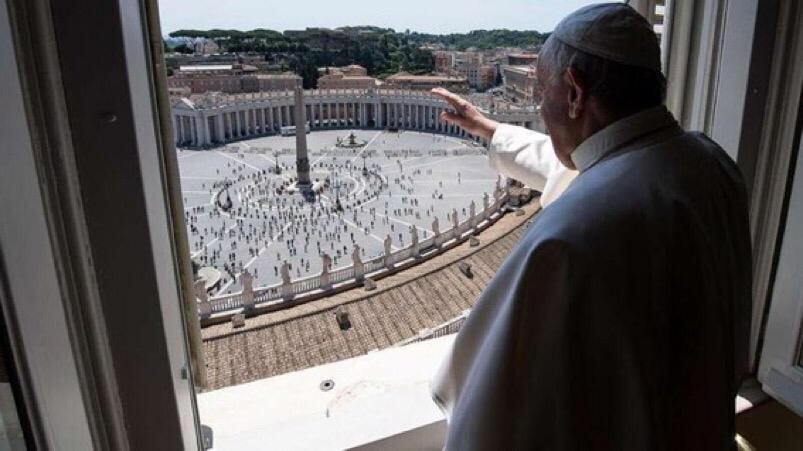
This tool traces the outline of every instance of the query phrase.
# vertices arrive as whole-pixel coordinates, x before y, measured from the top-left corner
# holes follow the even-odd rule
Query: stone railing
[[[441,337],[459,332],[461,328],[466,321],[471,310],[464,310],[461,315],[446,322],[431,329],[423,329],[416,335],[398,343],[394,346],[403,346],[418,342]]]
[[[354,264],[331,271],[327,269],[331,263],[325,255],[323,269],[321,274],[291,281],[287,268],[282,268],[284,282],[264,287],[253,288],[253,276],[246,270],[238,276],[244,289],[237,293],[208,297],[202,280],[196,282],[195,289],[198,302],[198,313],[202,319],[223,318],[239,313],[246,313],[257,308],[269,310],[282,308],[317,296],[330,294],[340,290],[350,288],[367,278],[378,279],[411,263],[429,258],[468,239],[471,235],[488,226],[503,214],[503,207],[510,197],[507,191],[497,190],[491,203],[485,195],[485,208],[474,214],[473,202],[468,219],[461,223],[457,222],[457,210],[452,211],[453,227],[440,233],[434,226],[434,236],[419,242],[416,229],[411,227],[413,237],[411,245],[391,253],[389,237],[386,243],[384,255],[362,262],[357,248],[352,256]]]

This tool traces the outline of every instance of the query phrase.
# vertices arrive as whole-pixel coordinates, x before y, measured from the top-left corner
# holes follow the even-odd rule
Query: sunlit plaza
[[[293,191],[296,161],[294,136],[269,136],[229,144],[208,150],[179,150],[182,188],[192,257],[200,266],[219,270],[219,279],[214,280],[218,293],[236,292],[242,288],[238,276],[245,270],[253,276],[255,287],[276,284],[289,276],[292,280],[319,274],[324,264],[324,253],[329,259],[330,270],[352,265],[357,255],[363,261],[409,246],[413,240],[425,240],[433,236],[435,229],[446,230],[486,207],[499,182],[495,173],[488,166],[484,147],[471,141],[440,135],[408,131],[346,130],[315,131],[307,135],[313,196]]]

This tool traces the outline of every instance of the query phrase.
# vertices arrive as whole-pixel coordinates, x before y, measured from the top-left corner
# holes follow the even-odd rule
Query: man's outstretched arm
[[[561,164],[554,152],[551,141],[547,135],[521,127],[500,123],[484,116],[473,104],[443,88],[434,88],[432,93],[449,103],[455,112],[448,111],[441,114],[440,120],[459,126],[473,135],[484,138],[490,143],[488,156],[490,166],[503,175],[521,182],[543,193],[542,202],[545,205],[558,197],[576,175],[576,171],[570,170]]]

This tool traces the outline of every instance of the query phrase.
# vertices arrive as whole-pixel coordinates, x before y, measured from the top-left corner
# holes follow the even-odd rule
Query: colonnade
[[[474,138],[464,130],[452,124],[447,124],[439,119],[440,115],[448,107],[446,103],[424,91],[381,90],[338,91],[316,90],[305,91],[303,100],[307,125],[313,130],[345,128],[416,130],[470,139]],[[209,147],[239,140],[280,133],[283,126],[295,126],[293,99],[292,93],[262,94],[223,96],[216,101],[204,102],[202,106],[187,102],[175,103],[172,113],[175,145],[187,147]],[[523,116],[514,121],[509,119],[504,122],[526,125],[532,118]]]

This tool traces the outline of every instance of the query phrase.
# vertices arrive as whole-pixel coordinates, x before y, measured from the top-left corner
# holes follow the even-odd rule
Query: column
[[[253,132],[254,125],[252,120],[251,119],[251,108],[246,108],[245,113],[245,126],[245,135],[246,137],[250,136]]]
[[[181,140],[181,117],[177,115],[173,115],[174,137],[174,143],[177,147],[180,144]]]
[[[416,107],[416,111],[418,114],[418,129],[420,130],[424,130],[424,105],[420,105]]]
[[[190,119],[191,123],[191,142],[192,146],[198,146],[198,132],[196,119],[195,117],[191,117]]]
[[[172,129],[174,137],[174,144],[177,144],[178,140],[178,127],[177,116],[173,114],[171,114]]]
[[[273,107],[272,105],[267,108],[268,115],[268,119],[270,132],[271,134],[275,132],[274,125],[274,114]]]
[[[210,136],[208,124],[208,119],[202,113],[198,113],[198,115],[196,116],[199,127],[199,145],[204,146],[208,145],[210,140],[209,137]]]
[[[177,133],[177,140],[179,144],[182,144],[184,140],[184,130],[183,117],[179,115],[177,117],[178,132]]]
[[[327,128],[329,124],[328,119],[328,107],[326,103],[327,102],[321,101],[320,106],[320,118],[321,128]]]
[[[231,113],[233,131],[233,135],[236,139],[240,137],[239,118],[239,112],[240,111],[236,110]]]
[[[219,114],[214,117],[217,142],[222,143],[226,141],[223,131],[223,116]]]
[[[236,130],[236,125],[235,116],[236,112],[227,112],[226,114],[228,119],[229,125],[228,123],[229,128],[230,138],[232,139],[236,138],[237,135]]]
[[[321,123],[321,128],[328,128],[330,125],[329,117],[330,113],[329,108],[329,104],[323,100],[320,105],[321,111],[321,117],[320,115]]]
[[[230,134],[229,130],[228,117],[228,112],[223,111],[220,115],[223,129],[221,136],[223,142],[225,142],[229,140],[231,135]]]

